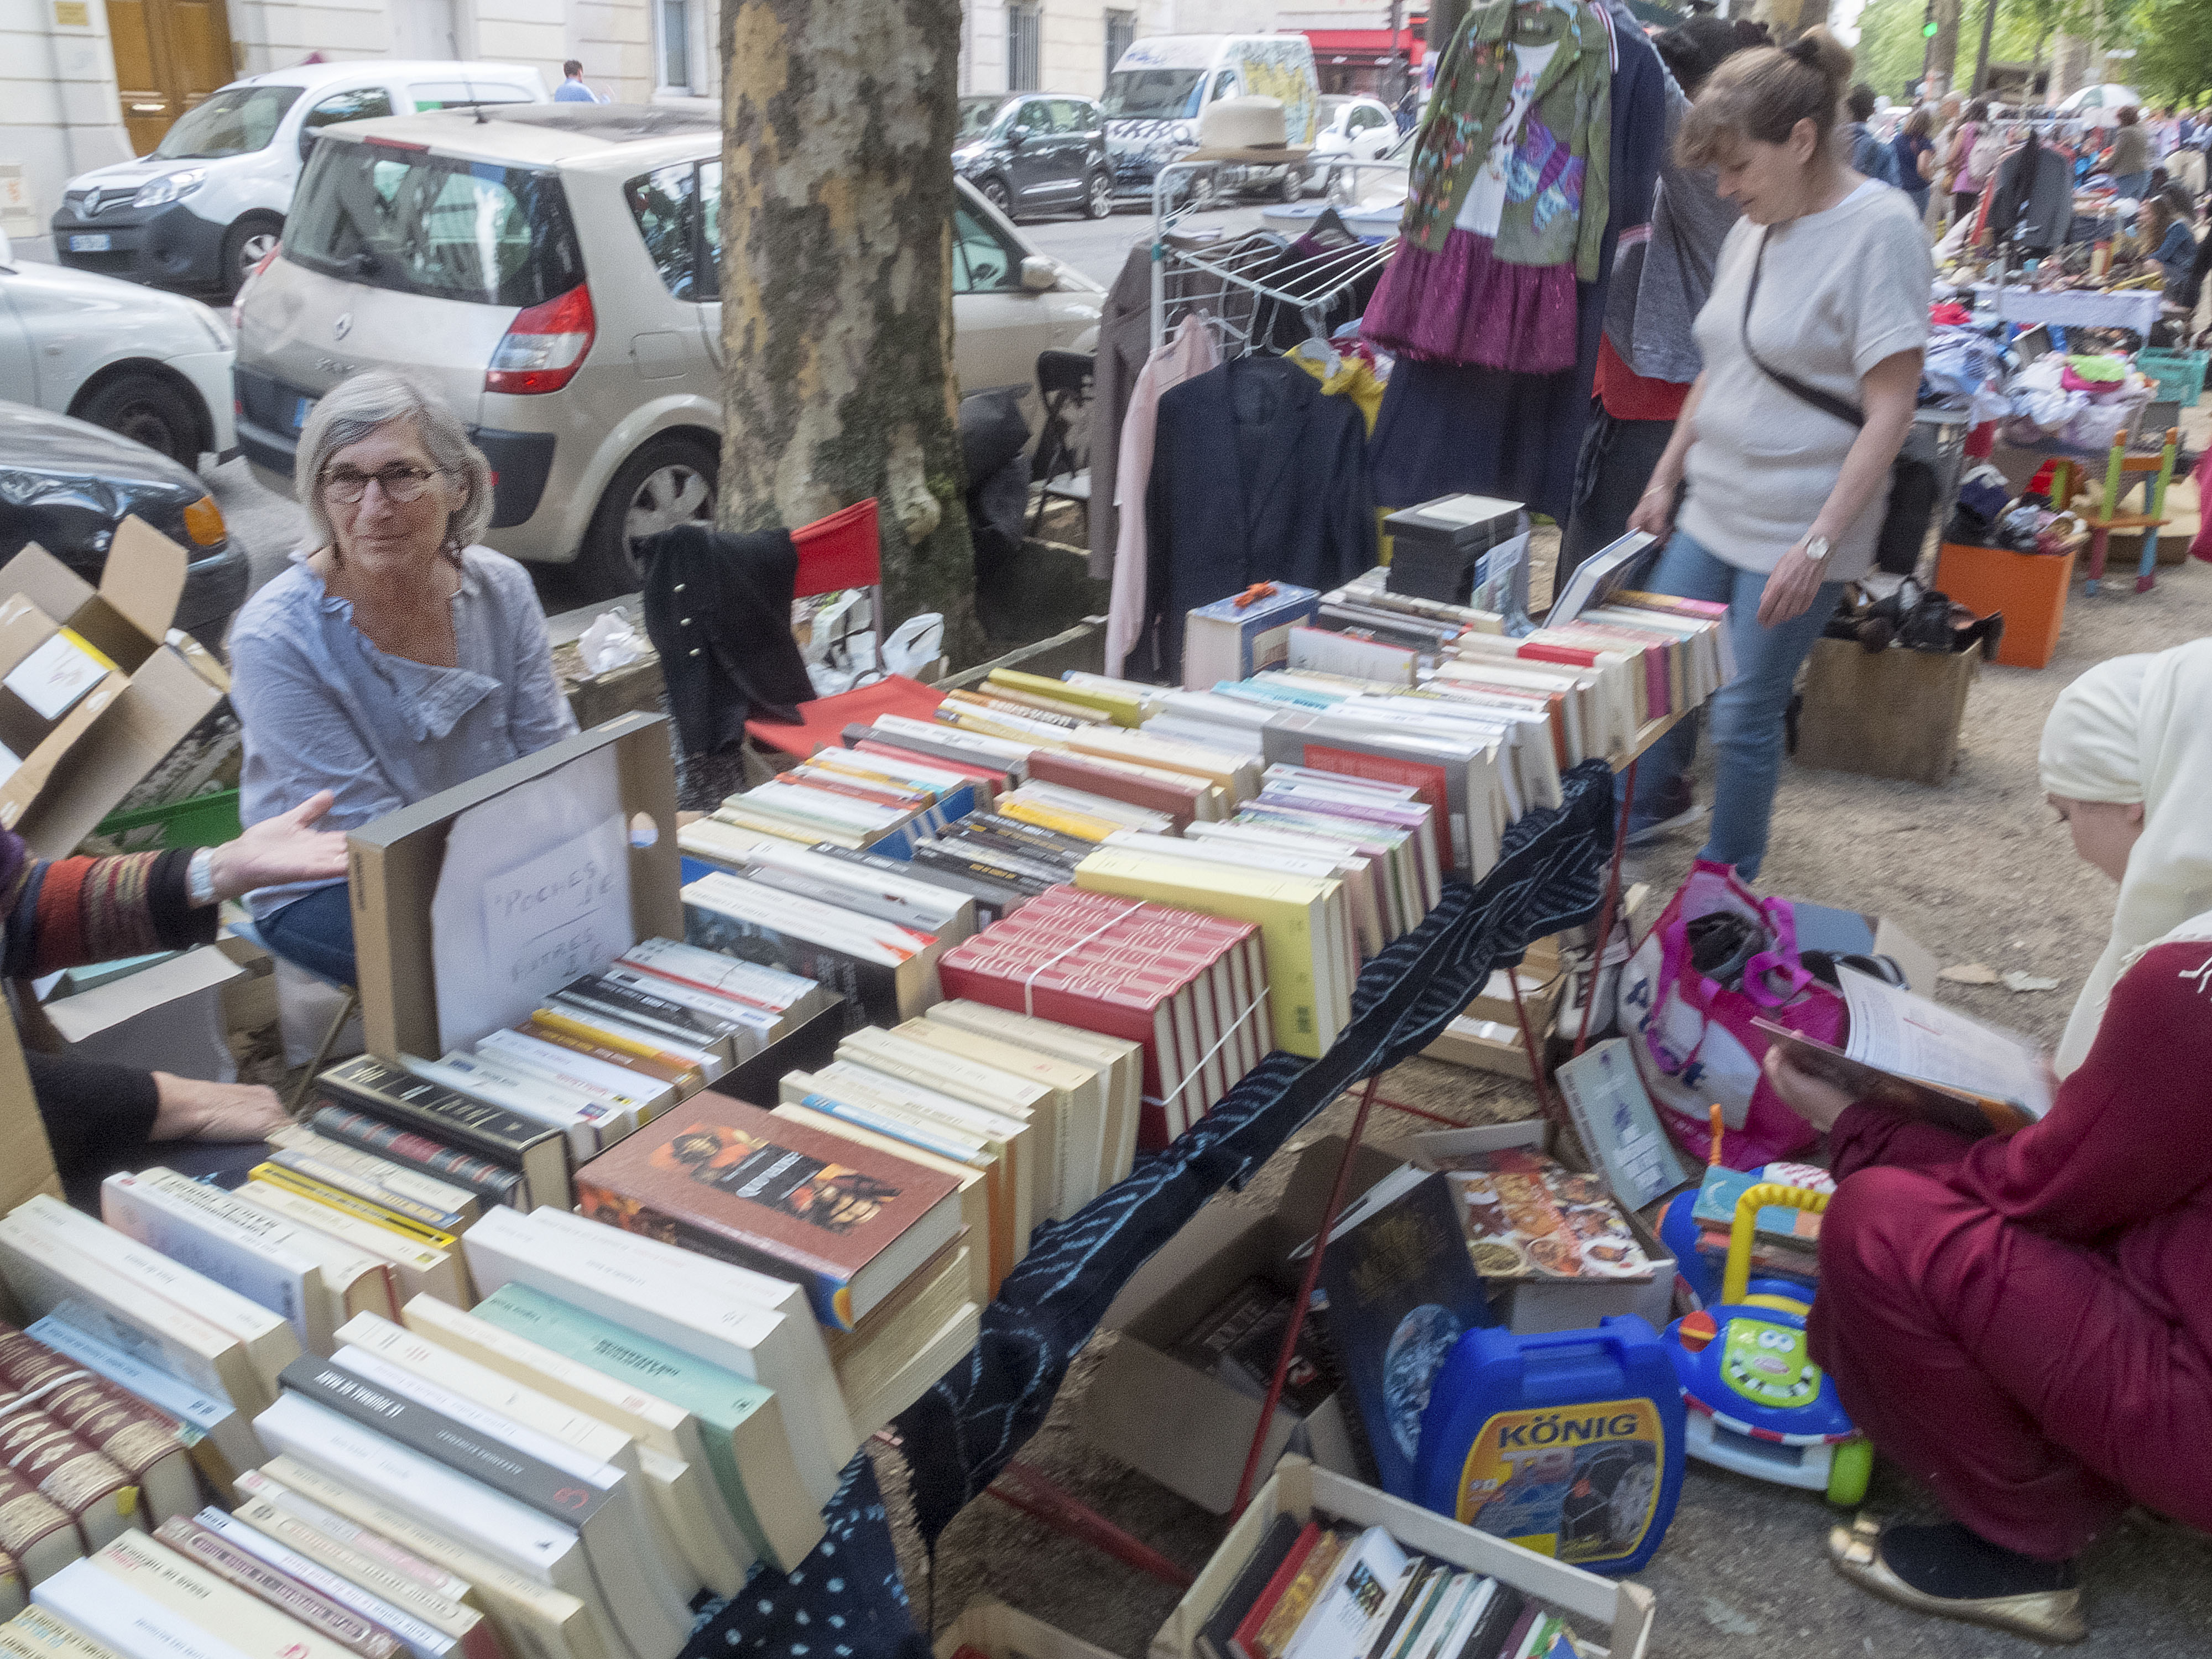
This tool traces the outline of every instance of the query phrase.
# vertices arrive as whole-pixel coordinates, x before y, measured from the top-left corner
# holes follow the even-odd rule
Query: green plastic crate
[[[239,790],[233,789],[170,804],[112,814],[97,826],[95,835],[117,840],[134,852],[217,846],[238,837],[241,831]]]
[[[2204,386],[2209,364],[2212,364],[2212,353],[2184,351],[2160,348],[2148,348],[2136,353],[2136,368],[2157,385],[2155,401],[2177,402],[2183,408],[2197,407]]]

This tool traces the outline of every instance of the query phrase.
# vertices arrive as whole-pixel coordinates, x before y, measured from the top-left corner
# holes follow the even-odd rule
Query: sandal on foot
[[[1883,1560],[1881,1550],[1881,1525],[1863,1515],[1849,1528],[1835,1526],[1829,1536],[1829,1555],[1838,1571],[1861,1588],[1896,1604],[1917,1612],[1978,1623],[2047,1643],[2074,1643],[2084,1640],[2087,1633],[2078,1587],[1984,1598],[1944,1597],[1923,1592],[1906,1583]]]

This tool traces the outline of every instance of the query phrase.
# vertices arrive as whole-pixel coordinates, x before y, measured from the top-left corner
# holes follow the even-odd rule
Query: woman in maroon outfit
[[[2058,1642],[2086,1635],[2073,1559],[2133,1504],[2212,1531],[2212,1133],[2205,1133],[2212,1066],[2212,640],[2101,664],[2062,692],[2043,735],[2042,781],[2082,858],[2121,883],[2112,939],[2081,996],[2056,1061],[2062,1080],[2048,1115],[2011,1136],[1972,1141],[1862,1102],[1771,1054],[1768,1075],[1800,1115],[1827,1131],[1838,1188],[1825,1217],[1810,1342],[1854,1419],[1887,1458],[1929,1485],[1954,1520],[1942,1525],[1836,1528],[1830,1554],[1847,1577],[1900,1604]]]

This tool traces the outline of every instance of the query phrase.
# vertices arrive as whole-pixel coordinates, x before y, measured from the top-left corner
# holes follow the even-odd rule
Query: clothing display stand
[[[1259,274],[1238,269],[1237,264],[1212,255],[1211,246],[1176,234],[1175,227],[1189,210],[1175,204],[1193,199],[1199,176],[1212,174],[1221,163],[1182,161],[1162,166],[1155,178],[1152,240],[1151,344],[1155,351],[1164,343],[1172,325],[1191,312],[1205,315],[1224,360],[1249,352],[1258,321],[1289,309],[1306,319],[1310,337],[1326,337],[1322,319],[1339,300],[1386,263],[1398,245],[1395,234],[1373,244],[1361,241]],[[1356,180],[1362,171],[1398,172],[1394,164],[1342,161],[1333,167]]]
[[[1380,1070],[1369,1076],[1346,1142],[1278,1355],[1231,1512],[1240,1516],[1251,1497],[1273,1419],[1309,1310],[1319,1268],[1346,1194],[1346,1187],[1380,1081]],[[1598,920],[1592,975],[1601,970],[1605,949],[1618,908],[1629,812],[1638,764],[1642,754],[1694,710],[1686,710],[1646,723],[1628,753],[1613,763],[1620,775],[1619,810]],[[1516,971],[1509,970],[1517,1023],[1544,1117],[1564,1127],[1565,1115],[1554,1103],[1543,1060],[1527,1018]],[[1587,1045],[1595,994],[1587,994],[1573,1052],[1579,1057]]]

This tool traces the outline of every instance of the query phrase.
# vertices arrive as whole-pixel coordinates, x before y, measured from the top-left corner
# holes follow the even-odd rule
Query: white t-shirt
[[[1749,336],[1762,361],[1850,404],[1863,407],[1863,375],[1898,352],[1925,349],[1933,268],[1927,237],[1906,194],[1870,179],[1833,208],[1768,228],[1740,219],[1723,243],[1711,295],[1693,327],[1706,374],[1686,466],[1689,492],[1679,519],[1682,530],[1727,563],[1765,573],[1805,534],[1834,485],[1859,428],[1803,401],[1755,366],[1744,349],[1745,297],[1762,234],[1768,238]],[[1852,580],[1868,571],[1887,501],[1885,484],[1834,544],[1827,562],[1829,580]]]

